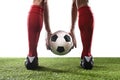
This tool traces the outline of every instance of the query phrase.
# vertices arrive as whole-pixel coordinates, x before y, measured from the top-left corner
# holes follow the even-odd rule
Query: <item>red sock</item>
[[[81,59],[82,58],[85,56],[91,56],[91,46],[93,31],[93,24],[94,20],[93,22],[93,16],[89,7],[87,6],[83,6],[85,7],[82,7],[78,9],[79,13],[79,18],[78,22],[80,31],[81,32],[81,36],[83,48]]]
[[[36,56],[37,58],[37,46],[39,38],[40,32],[42,28],[43,20],[43,9],[41,8],[39,7],[41,6],[33,5],[30,10],[28,18],[28,37],[29,47],[29,51],[28,56],[33,57],[31,56]]]

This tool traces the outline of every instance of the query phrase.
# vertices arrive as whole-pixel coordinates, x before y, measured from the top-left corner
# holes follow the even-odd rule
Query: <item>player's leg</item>
[[[28,37],[29,49],[28,56],[26,60],[25,65],[27,69],[35,69],[38,65],[37,49],[37,46],[39,38],[40,32],[42,28],[43,20],[43,10],[41,6],[42,0],[34,0],[33,2],[33,6],[32,4],[28,17]]]
[[[43,20],[43,13],[42,8],[39,7],[41,6],[33,5],[31,8],[28,18],[28,34],[29,48],[29,52],[28,56],[32,56],[30,57],[35,56],[37,56],[37,45],[39,37],[40,32],[42,28]]]
[[[93,17],[92,13],[90,9],[91,8],[87,6],[83,6],[85,7],[82,7],[78,9],[79,13],[79,20],[78,20],[80,32],[81,32],[81,36],[83,48],[81,59],[84,60],[84,63],[81,63],[82,67],[84,67],[86,69],[91,69],[93,67],[93,63],[92,59],[91,55],[92,57],[91,52],[91,46],[93,31]],[[89,62],[90,60],[90,63],[86,63],[85,65],[85,62]]]

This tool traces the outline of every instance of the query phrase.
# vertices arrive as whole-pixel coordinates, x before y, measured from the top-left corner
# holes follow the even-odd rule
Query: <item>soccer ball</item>
[[[71,35],[70,36],[67,32],[63,31],[59,30],[61,31],[58,31],[52,34],[51,38],[50,39],[50,48],[53,53],[59,55],[64,55],[70,52],[73,47],[73,43]]]

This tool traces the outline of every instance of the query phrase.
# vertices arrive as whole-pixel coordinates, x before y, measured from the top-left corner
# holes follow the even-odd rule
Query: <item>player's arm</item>
[[[75,24],[77,17],[77,11],[76,0],[73,0],[72,6],[71,19],[71,27],[70,31],[72,31],[73,33]]]
[[[44,18],[45,28],[47,32],[47,34],[51,34],[51,31],[49,23],[49,12],[47,2],[47,0],[43,0],[44,2]]]
[[[50,50],[49,41],[51,34],[52,34],[51,31],[49,23],[49,12],[47,2],[47,0],[43,0],[44,2],[44,20],[45,28],[47,32],[46,44],[46,48],[49,50]]]
[[[73,0],[72,6],[71,19],[71,25],[70,34],[72,37],[74,46],[77,47],[76,44],[76,39],[74,34],[74,30],[75,24],[77,17],[77,9],[76,0]]]

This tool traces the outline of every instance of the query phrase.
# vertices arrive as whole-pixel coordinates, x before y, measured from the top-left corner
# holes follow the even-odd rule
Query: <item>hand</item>
[[[74,47],[77,48],[76,41],[76,40],[73,30],[72,32],[71,30],[69,34],[71,35],[73,42],[73,49]]]
[[[46,44],[46,46],[47,50],[51,50],[50,47],[50,38],[52,34],[51,33],[47,33]]]

